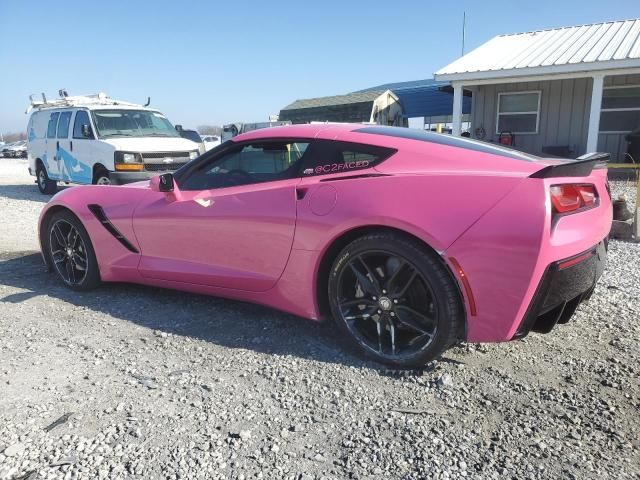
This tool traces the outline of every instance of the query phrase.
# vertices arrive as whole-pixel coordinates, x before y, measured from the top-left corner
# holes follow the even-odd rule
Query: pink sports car
[[[326,124],[277,127],[240,135],[174,171],[124,186],[79,186],[61,191],[45,206],[40,218],[40,241],[45,262],[71,289],[92,289],[102,281],[130,282],[256,302],[314,320],[333,317],[338,328],[362,354],[398,367],[422,366],[458,341],[497,342],[521,338],[530,331],[545,332],[569,320],[580,303],[590,296],[604,267],[612,210],[603,155],[593,154],[574,160],[543,159],[488,143],[403,128]]]

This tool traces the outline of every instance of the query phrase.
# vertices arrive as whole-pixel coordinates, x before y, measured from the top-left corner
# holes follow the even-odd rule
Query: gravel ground
[[[393,372],[344,352],[330,325],[320,325],[251,304],[123,284],[106,285],[91,293],[71,293],[43,270],[37,249],[35,222],[44,200],[26,173],[26,161],[0,159],[0,352],[0,479],[73,478],[134,478],[335,479],[404,478],[621,479],[640,478],[640,348],[640,244],[612,242],[607,270],[589,304],[582,305],[571,323],[556,328],[550,335],[531,335],[509,344],[459,346],[423,371]],[[616,196],[625,186],[613,185]]]

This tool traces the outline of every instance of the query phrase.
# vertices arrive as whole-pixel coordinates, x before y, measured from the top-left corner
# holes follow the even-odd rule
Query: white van
[[[28,125],[28,145],[29,173],[35,176],[38,187],[43,194],[56,193],[58,181],[82,184],[121,184],[148,179],[157,173],[175,170],[199,155],[197,144],[181,137],[169,121],[160,111],[143,106],[111,99],[102,93],[94,95],[71,97],[61,90],[61,99],[48,102],[43,94],[43,101],[35,101],[31,97],[31,114]]]

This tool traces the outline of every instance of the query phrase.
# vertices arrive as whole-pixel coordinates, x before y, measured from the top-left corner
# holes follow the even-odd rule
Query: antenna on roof
[[[151,98],[149,97],[148,96],[147,101],[143,106],[145,107],[149,106],[151,102]]]
[[[465,45],[466,27],[466,11],[463,11],[463,15],[462,32],[462,39],[461,56],[464,56]]]

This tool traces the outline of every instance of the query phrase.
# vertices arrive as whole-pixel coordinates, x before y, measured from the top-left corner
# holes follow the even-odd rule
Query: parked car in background
[[[568,322],[580,304],[590,297],[603,270],[612,218],[612,207],[603,155],[588,155],[575,160],[544,159],[476,140],[395,127],[325,124],[271,128],[240,135],[181,168],[129,187],[80,187],[64,190],[45,206],[40,218],[41,250],[48,265],[65,284],[74,290],[89,290],[103,281],[125,281],[252,301],[316,320],[333,316],[337,330],[361,352],[396,367],[422,366],[462,339],[469,342],[511,341],[534,331],[548,333],[556,324]]]
[[[47,194],[55,193],[58,181],[86,184],[121,184],[148,179],[156,173],[175,170],[199,156],[198,146],[191,141],[182,138],[169,121],[159,110],[140,105],[109,98],[103,93],[93,95],[72,97],[64,95],[57,101],[31,101],[32,112],[28,125],[28,143],[29,173],[37,177],[37,185],[41,192]]]
[[[184,129],[181,124],[174,127],[181,137],[190,140],[198,145],[198,150],[200,154],[206,152],[204,143],[201,137],[197,131],[189,129]]]
[[[269,122],[235,123],[227,124],[222,127],[221,141],[224,142],[240,134],[249,132],[254,130],[268,128],[278,126],[290,125],[292,121],[267,121]]]
[[[27,150],[26,141],[18,141],[10,144],[2,148],[2,153],[4,157],[15,158],[25,158],[27,155]]]
[[[8,157],[8,153],[9,149],[14,142],[7,142],[9,143],[5,143],[1,146],[0,147],[0,157]]]
[[[217,146],[221,144],[221,140],[220,137],[213,135],[201,135],[201,137],[205,147],[205,150],[208,151]]]

